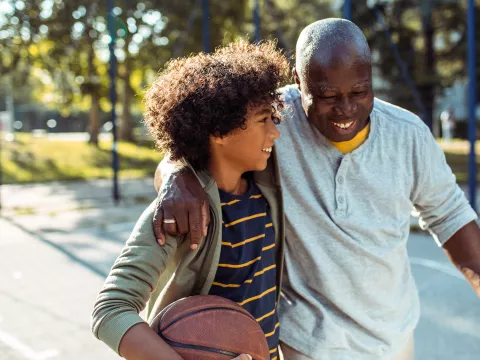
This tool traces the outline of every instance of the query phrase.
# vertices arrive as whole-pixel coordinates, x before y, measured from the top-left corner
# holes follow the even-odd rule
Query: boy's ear
[[[219,137],[211,136],[210,139],[210,141],[212,144],[221,145],[225,144],[225,138],[223,137]]]

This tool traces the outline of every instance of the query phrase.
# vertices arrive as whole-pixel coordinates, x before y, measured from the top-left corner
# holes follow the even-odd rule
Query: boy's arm
[[[146,324],[139,324],[132,327],[125,335],[120,344],[120,355],[128,360],[158,360],[162,359],[175,360],[182,360],[182,358],[166,343],[155,334],[153,330]],[[231,360],[252,360],[251,355],[243,354]]]
[[[120,341],[119,352],[122,357],[128,360],[159,360],[163,359],[174,360],[182,360],[182,357],[177,353],[166,343],[145,323],[140,323],[130,328]]]
[[[175,252],[178,244],[183,239],[179,238],[168,237],[165,246],[159,246],[156,241],[151,224],[153,219],[154,203],[152,203],[141,216],[120,255],[115,262],[97,298],[92,315],[92,330],[95,336],[101,340],[118,353],[121,340],[128,331],[137,324],[146,324],[139,314],[145,307],[147,301],[157,285],[160,274],[165,270],[167,262]],[[151,334],[156,334],[151,329]],[[158,341],[162,340],[158,336]]]

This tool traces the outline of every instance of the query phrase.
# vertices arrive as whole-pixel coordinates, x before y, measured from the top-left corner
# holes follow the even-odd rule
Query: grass
[[[469,148],[469,142],[465,140],[456,139],[448,143],[446,143],[439,139],[439,143],[443,150],[444,150],[447,162],[456,176],[458,183],[463,184],[467,183],[468,179],[468,157],[470,149]],[[477,154],[476,160],[477,168],[480,169],[480,156],[478,156],[480,153],[480,143],[476,141],[476,147],[475,152]],[[477,181],[480,181],[480,177],[477,170]]]
[[[1,165],[3,184],[22,183],[110,178],[112,174],[111,163],[111,142],[105,141],[100,143],[98,148],[83,142],[50,140],[45,137],[35,137],[30,134],[17,133],[15,142],[2,142],[1,158]],[[153,143],[143,146],[119,141],[118,148],[120,163],[119,177],[124,178],[138,178],[153,175],[156,167],[162,156],[154,148]],[[464,140],[455,140],[449,143],[439,140],[440,145],[444,151],[448,162],[455,174],[459,183],[466,183],[468,178],[468,163],[469,143]],[[477,143],[476,153],[480,155],[480,143]],[[477,165],[480,169],[480,157],[477,157]],[[480,177],[476,176],[480,182]]]
[[[17,133],[15,141],[9,142],[2,142],[1,165],[3,184],[57,181],[80,180],[111,178],[113,172],[111,166],[112,159],[111,148],[112,143],[108,141],[100,142],[98,148],[85,142],[49,140],[45,137],[35,137],[30,134]],[[119,141],[118,145],[119,163],[119,178],[139,178],[153,175],[156,167],[162,157],[152,144],[144,146]]]

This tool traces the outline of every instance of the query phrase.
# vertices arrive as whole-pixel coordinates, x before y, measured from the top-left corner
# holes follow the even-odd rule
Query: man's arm
[[[154,215],[153,224],[155,235],[158,243],[162,246],[165,242],[165,232],[173,236],[180,234],[185,234],[190,233],[190,241],[192,249],[197,248],[203,236],[206,236],[208,225],[210,221],[209,202],[205,192],[197,178],[191,169],[186,165],[180,162],[172,162],[167,154],[160,164],[156,168],[154,183],[155,188],[158,193],[158,199]],[[164,223],[164,219],[175,220],[175,223]]]
[[[447,255],[453,263],[465,276],[476,292],[480,296],[479,276],[480,272],[480,231],[475,221],[478,217],[469,204],[461,188],[457,185],[455,177],[447,163],[443,152],[431,134],[429,130],[425,128],[424,136],[419,147],[423,150],[417,153],[415,173],[417,185],[414,187],[412,199],[416,209],[420,215],[420,224],[423,229],[428,229],[435,237],[437,243],[443,247]]]
[[[452,262],[464,275],[478,296],[480,297],[480,229],[474,220],[456,232],[443,246],[445,251]]]

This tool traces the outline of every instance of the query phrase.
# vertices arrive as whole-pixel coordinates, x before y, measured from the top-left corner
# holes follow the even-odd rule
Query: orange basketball
[[[199,295],[181,299],[169,305],[158,314],[151,325],[152,329],[182,357],[186,360],[229,360],[238,356],[243,353],[251,355],[254,360],[270,360],[268,345],[263,330],[250,313],[237,304],[227,299],[218,296],[208,295]]]

